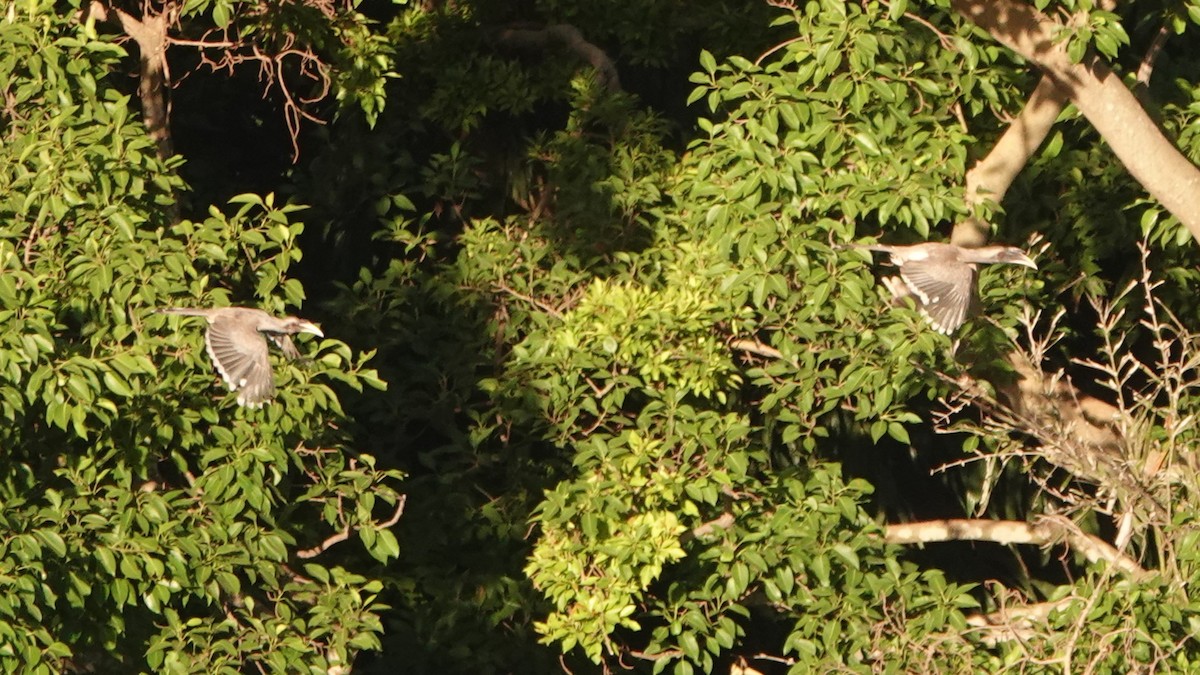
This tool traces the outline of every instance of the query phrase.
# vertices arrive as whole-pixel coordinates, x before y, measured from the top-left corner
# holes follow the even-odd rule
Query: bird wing
[[[264,335],[273,343],[290,359],[295,359],[299,358],[300,354],[293,341],[288,334],[264,331]]]
[[[899,271],[902,278],[920,300],[920,309],[937,331],[948,335],[962,324],[971,305],[976,273],[974,265],[960,263],[950,264],[937,260],[916,260],[901,265]]]
[[[273,375],[269,361],[267,342],[254,326],[233,316],[218,316],[211,323],[206,333],[207,352],[230,390],[239,392],[238,404],[255,409],[272,398],[275,392]]]

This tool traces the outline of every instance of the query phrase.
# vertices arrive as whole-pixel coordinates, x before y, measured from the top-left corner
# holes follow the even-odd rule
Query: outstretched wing
[[[213,320],[206,333],[206,345],[208,354],[230,390],[238,391],[238,404],[252,408],[258,408],[275,396],[275,386],[268,356],[267,342],[254,326],[247,322],[234,320],[233,317],[218,316]]]
[[[920,301],[920,309],[937,331],[948,335],[958,328],[965,320],[968,311],[972,304],[976,273],[975,266],[968,264],[947,264],[937,260],[919,260],[906,262],[899,269],[901,277]]]
[[[300,354],[293,341],[290,336],[284,333],[280,333],[264,331],[264,335],[283,352],[284,355],[290,359],[295,359],[299,358]]]

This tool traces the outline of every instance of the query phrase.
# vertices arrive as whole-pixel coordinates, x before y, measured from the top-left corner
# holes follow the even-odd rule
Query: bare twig
[[[635,650],[629,650],[627,653],[631,656],[638,659],[650,661],[657,661],[662,659],[675,657],[684,655],[681,650],[674,649],[661,652],[651,653]]]
[[[806,35],[789,39],[775,45],[764,52],[754,61],[754,65],[758,66],[771,55],[780,50],[794,43],[807,39]]]
[[[494,282],[492,285],[495,290],[502,292],[533,305],[544,311],[555,318],[560,319],[564,316],[561,311],[531,296],[519,292],[513,289],[502,282]]]
[[[756,660],[764,660],[779,663],[790,666],[797,663],[796,659],[788,657],[780,657],[764,653],[754,654],[752,658]]]
[[[297,551],[296,556],[302,559],[309,559],[321,554],[333,546],[347,540],[351,533],[351,528],[348,523],[341,531],[327,538],[320,545],[310,548]],[[397,523],[403,513],[406,501],[406,495],[399,495],[394,513],[389,520],[375,525],[378,529],[386,529]]]

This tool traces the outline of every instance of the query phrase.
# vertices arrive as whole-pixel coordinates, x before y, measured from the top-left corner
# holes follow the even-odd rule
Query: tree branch
[[[1170,35],[1171,31],[1165,23],[1163,23],[1142,60],[1139,66],[1136,77],[1136,81],[1144,87],[1149,85],[1155,62]]]
[[[527,49],[531,48],[542,49],[552,43],[558,43],[589,63],[598,73],[600,83],[610,91],[620,91],[621,87],[616,66],[607,54],[600,48],[586,40],[578,29],[568,24],[555,24],[541,28],[520,28],[512,27],[500,29],[496,34],[495,40],[500,44],[511,47]]]
[[[1078,598],[1068,596],[1054,601],[1011,607],[1003,607],[998,611],[987,614],[978,614],[966,617],[967,624],[981,630],[983,634],[981,638],[984,643],[993,646],[1005,642],[1030,639],[1035,633],[1034,627],[1036,623],[1045,622],[1053,611],[1063,608]]]
[[[966,200],[972,217],[957,224],[953,230],[951,242],[961,246],[982,246],[990,236],[981,208],[985,202],[999,203],[1017,176],[1024,168],[1050,132],[1067,99],[1066,93],[1053,78],[1044,75],[1030,96],[1021,112],[1008,127],[987,155],[975,164],[966,174]]]
[[[497,291],[503,292],[516,298],[531,304],[544,311],[551,316],[557,319],[562,319],[563,315],[561,311],[531,296],[519,292],[513,289],[502,282],[493,282],[492,286]]]
[[[143,111],[143,119],[149,135],[155,142],[159,159],[165,159],[174,155],[169,126],[169,116],[165,92],[170,83],[166,58],[168,18],[176,11],[174,5],[168,3],[159,14],[148,13],[140,19],[115,6],[111,9],[123,31],[138,45],[140,67],[138,92]],[[99,20],[107,20],[109,8],[97,0],[93,0],[88,11]]]
[[[351,528],[348,523],[341,531],[328,537],[320,544],[314,547],[297,551],[296,556],[302,559],[309,559],[319,555],[335,545],[347,540],[351,533]],[[406,495],[399,495],[394,513],[390,519],[375,526],[381,529],[386,529],[396,524],[403,513],[406,502]]]
[[[783,356],[781,352],[756,340],[744,339],[737,339],[729,343],[730,347],[736,350],[754,354],[762,357],[782,360]]]
[[[685,539],[689,539],[706,537],[710,535],[718,529],[724,530],[732,527],[735,522],[734,516],[729,512],[725,512],[717,518],[701,524],[685,534]]]
[[[907,544],[953,541],[989,541],[1005,545],[1016,544],[1033,544],[1043,546],[1064,543],[1083,554],[1089,562],[1104,561],[1134,577],[1144,576],[1146,572],[1138,563],[1103,540],[1082,532],[1072,524],[1056,519],[1044,518],[1032,523],[1017,521],[997,521],[982,519],[959,519],[931,521],[887,526],[885,540],[890,543]]]

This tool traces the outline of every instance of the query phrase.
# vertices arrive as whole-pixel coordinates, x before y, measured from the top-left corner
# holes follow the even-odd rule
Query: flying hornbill
[[[963,323],[969,309],[975,301],[977,266],[981,264],[1017,264],[1037,269],[1036,264],[1021,249],[1008,246],[992,246],[968,248],[946,243],[929,242],[912,245],[854,245],[850,246],[889,254],[891,263],[899,269],[899,279],[884,277],[883,282],[898,299],[910,294],[916,297],[918,307],[938,332],[949,335]]]
[[[242,307],[207,308],[160,308],[159,313],[204,317],[207,321],[206,342],[207,352],[230,390],[238,392],[237,404],[251,408],[258,408],[273,398],[276,389],[273,374],[268,357],[268,338],[290,359],[298,358],[299,354],[290,336],[302,332],[324,337],[319,327],[308,321],[291,316],[277,318],[259,309]]]

